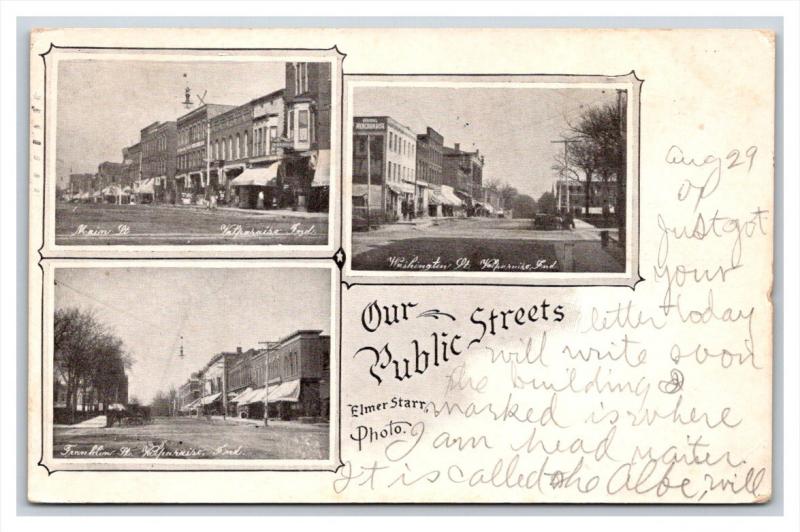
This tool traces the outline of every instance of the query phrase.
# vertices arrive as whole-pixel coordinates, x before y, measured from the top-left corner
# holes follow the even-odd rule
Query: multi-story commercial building
[[[128,186],[132,187],[141,179],[141,146],[138,142],[133,145],[122,149],[123,164],[125,167],[125,179]]]
[[[196,409],[202,393],[202,384],[196,373],[192,374],[186,382],[179,387],[176,399],[176,411],[180,414],[184,415],[191,414]]]
[[[482,173],[484,162],[484,158],[478,150],[471,152],[461,151],[460,146],[457,142],[453,148],[444,147],[443,183],[454,188],[455,192],[464,202],[468,212],[474,212],[474,199],[481,196],[482,184]]]
[[[249,136],[252,140],[249,149],[249,158],[243,166],[239,166],[230,176],[237,176],[229,182],[229,188],[238,206],[245,208],[269,208],[282,207],[291,203],[293,195],[284,184],[280,173],[286,139],[282,138],[285,122],[284,90],[281,89],[250,101],[249,106],[251,111]]]
[[[428,126],[426,133],[417,135],[416,163],[417,170],[416,175],[418,184],[422,183],[423,188],[427,188],[426,193],[417,197],[417,215],[426,214],[432,216],[443,216],[443,206],[448,204],[441,194],[443,159],[443,137],[436,131]]]
[[[365,209],[368,203],[371,212],[377,210],[388,221],[396,220],[408,215],[409,207],[413,209],[418,192],[415,186],[417,162],[417,137],[411,129],[388,116],[354,117],[353,146],[353,201],[354,207]]]
[[[211,121],[219,115],[234,108],[234,106],[209,103],[198,107],[178,118],[176,124],[177,129],[176,156],[176,195],[196,200],[207,196],[209,190],[216,190],[220,182],[218,157],[215,157],[210,145]]]
[[[260,419],[264,418],[264,404],[268,400],[270,417],[290,418],[328,416],[330,406],[330,337],[317,330],[299,330],[278,341],[267,342],[264,348],[221,353],[214,356],[198,374],[202,384],[199,398],[189,408],[198,408],[207,414],[221,414],[224,410],[228,415]]]
[[[212,118],[210,130],[210,140],[211,160],[218,161],[219,169],[219,183],[214,182],[214,178],[212,170],[212,181],[214,190],[224,190],[228,202],[236,194],[236,190],[232,190],[229,184],[248,167],[251,155],[253,120],[253,111],[251,103],[246,103],[232,108]]]
[[[140,189],[145,188],[151,183],[153,187],[153,200],[159,202],[175,202],[175,184],[177,149],[177,124],[173,121],[168,122],[154,122],[141,130],[141,139],[142,161]]]
[[[280,145],[285,147],[282,171],[284,181],[291,193],[292,207],[315,211],[327,211],[329,203],[331,131],[331,93],[332,89],[331,70],[331,62],[300,62],[285,64],[285,125],[284,130],[286,138]]]

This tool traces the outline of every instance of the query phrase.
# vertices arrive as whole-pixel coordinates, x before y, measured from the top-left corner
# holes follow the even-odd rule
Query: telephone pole
[[[568,154],[568,145],[571,144],[580,142],[580,140],[560,139],[562,140],[555,140],[551,141],[551,143],[564,145],[564,159],[565,175],[568,176],[569,169]],[[566,208],[569,212],[570,208],[569,200],[570,188],[568,183],[566,193],[567,193],[566,202]],[[560,193],[561,187],[557,184],[557,193],[556,197],[557,203],[557,208],[559,208],[560,202]],[[587,192],[588,195],[588,189]]]
[[[266,346],[265,363],[265,385],[264,408],[264,426],[267,427],[268,425],[269,414],[268,409],[269,401],[268,403],[269,390],[268,392],[269,378],[269,354],[270,356],[269,344],[272,342],[266,341],[260,341],[259,344]]]

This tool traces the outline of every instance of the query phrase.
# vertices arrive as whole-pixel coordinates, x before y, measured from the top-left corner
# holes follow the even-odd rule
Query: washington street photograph
[[[116,59],[59,60],[57,72],[55,244],[60,245],[253,245],[327,245],[330,179],[332,62],[286,62],[271,60],[201,60],[171,61],[126,55]]]
[[[330,449],[331,268],[314,267],[275,267],[252,268],[107,267],[59,268],[55,269],[53,343],[53,426],[52,457],[56,459],[145,459],[329,460]]]
[[[415,83],[352,84],[350,110],[352,117],[352,164],[351,269],[357,271],[429,272],[620,273],[626,272],[627,90],[606,86],[572,88],[563,83],[556,87],[530,83]]]

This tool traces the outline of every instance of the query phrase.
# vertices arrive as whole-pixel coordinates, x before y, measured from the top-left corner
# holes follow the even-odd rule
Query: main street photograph
[[[419,82],[417,77],[413,82],[352,84],[352,160],[351,270],[358,271],[428,272],[617,273],[626,272],[627,90],[597,83],[594,87],[550,86],[532,83]]]
[[[331,160],[332,62],[285,62],[277,60],[243,60],[238,56],[216,60],[169,61],[127,54],[119,58],[60,60],[57,71],[55,244],[64,245],[328,245]]]
[[[331,352],[331,269],[318,267],[280,267],[242,268],[110,267],[56,268],[54,278],[52,458],[84,461],[97,459],[284,460],[330,460]]]

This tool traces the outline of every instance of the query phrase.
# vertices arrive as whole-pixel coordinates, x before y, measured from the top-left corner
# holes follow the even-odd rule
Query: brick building
[[[257,192],[251,204],[250,190],[241,190],[233,181],[248,168],[252,150],[253,110],[252,103],[248,103],[234,107],[218,115],[211,119],[210,139],[211,158],[219,164],[219,178],[218,183],[212,175],[213,189],[225,191],[225,200],[245,208],[256,207]]]
[[[175,184],[177,149],[177,125],[175,121],[168,122],[154,122],[141,130],[141,181],[137,188],[141,190],[152,186],[154,202],[175,202]]]
[[[431,216],[442,216],[442,206],[447,204],[440,193],[442,182],[443,152],[444,148],[442,135],[428,126],[426,133],[417,135],[416,163],[417,169],[416,175],[418,182],[426,184],[427,192],[427,202],[423,201],[425,197],[418,198],[417,203],[418,214],[425,214]]]
[[[219,353],[212,358],[199,374],[202,384],[201,395],[195,406],[208,414],[221,414],[224,410],[227,415],[259,419],[263,419],[265,398],[269,401],[270,417],[289,419],[299,417],[328,417],[330,405],[330,337],[317,330],[299,330],[278,341],[267,342],[265,347],[243,351],[240,347],[234,352]]]
[[[212,154],[209,161],[209,136],[210,122],[218,115],[234,108],[234,106],[217,104],[204,104],[178,118],[176,122],[177,133],[176,150],[176,196],[192,195],[194,199],[206,197],[210,183],[212,190],[219,182],[217,158]]]
[[[481,197],[483,180],[482,175],[484,159],[478,150],[471,152],[461,151],[460,146],[457,142],[453,148],[444,147],[443,184],[450,186],[465,204],[468,212],[474,212],[474,200]]]
[[[280,144],[285,147],[281,176],[291,192],[291,197],[287,199],[296,208],[317,211],[327,211],[329,203],[331,130],[331,93],[332,89],[331,62],[300,62],[285,64],[285,117],[284,132],[286,139]]]

